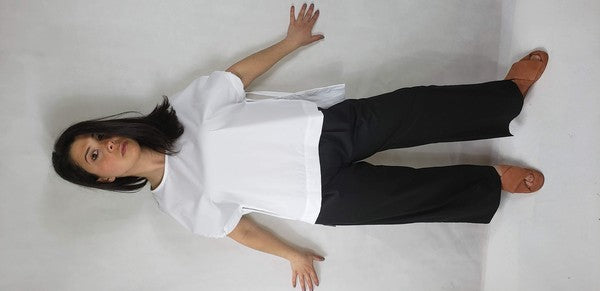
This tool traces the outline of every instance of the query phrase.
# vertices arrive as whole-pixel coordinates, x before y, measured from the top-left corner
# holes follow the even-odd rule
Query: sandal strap
[[[517,62],[512,65],[510,70],[505,79],[509,80],[514,79],[521,80],[534,81],[537,79],[539,70],[544,66],[543,62],[532,60],[522,60]]]
[[[540,175],[536,175],[536,171],[529,169],[511,166],[502,173],[501,180],[502,188],[507,191],[514,193],[529,193],[534,192],[538,190],[542,187],[543,183],[543,177],[540,172]],[[525,182],[525,179],[530,173],[534,178],[533,184],[530,188]]]
[[[523,186],[520,184],[524,184],[524,178],[528,173],[523,173],[522,169],[515,167],[509,167],[502,175],[502,188],[509,192],[515,193],[518,189],[522,190]],[[527,192],[530,191],[526,188]]]

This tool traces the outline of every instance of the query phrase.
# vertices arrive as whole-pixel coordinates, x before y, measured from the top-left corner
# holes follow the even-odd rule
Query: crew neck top
[[[177,154],[165,156],[165,169],[160,184],[151,191],[160,209],[193,233],[212,238],[224,237],[233,230],[243,215],[254,211],[282,218],[315,223],[321,207],[321,178],[318,147],[324,116],[317,108],[318,104],[297,96],[318,97],[320,91],[329,105],[343,100],[344,84],[304,91],[305,94],[279,94],[278,98],[258,100],[247,100],[242,81],[231,72],[216,71],[198,78],[183,90],[169,98],[171,104],[184,128],[184,133],[175,143]]]

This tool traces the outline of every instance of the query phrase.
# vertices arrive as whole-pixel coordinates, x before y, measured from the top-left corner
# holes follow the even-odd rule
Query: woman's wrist
[[[283,257],[289,261],[293,261],[294,260],[302,255],[302,252],[299,250],[292,247],[291,246],[289,251],[285,253]]]
[[[287,36],[280,42],[282,43],[286,46],[292,48],[292,50],[295,50],[301,47],[302,45],[298,42],[291,38]]]

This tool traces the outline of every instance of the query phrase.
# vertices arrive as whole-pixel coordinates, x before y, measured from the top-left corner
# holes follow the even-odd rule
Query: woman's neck
[[[140,160],[142,164],[140,166],[141,171],[137,176],[146,178],[151,185],[151,189],[155,189],[161,182],[163,177],[165,164],[165,154],[150,149],[142,148]]]

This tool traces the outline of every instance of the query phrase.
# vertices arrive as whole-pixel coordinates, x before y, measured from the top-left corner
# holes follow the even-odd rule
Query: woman
[[[58,174],[67,180],[84,186],[117,191],[138,190],[148,182],[160,208],[194,233],[210,237],[229,237],[251,248],[289,259],[292,269],[292,284],[295,288],[298,276],[303,290],[319,284],[312,260],[325,260],[321,256],[293,248],[243,215],[253,212],[326,225],[393,224],[420,222],[456,222],[489,223],[498,206],[501,190],[517,193],[535,192],[543,186],[544,178],[539,171],[506,165],[483,166],[469,165],[415,169],[407,167],[375,166],[361,160],[379,151],[436,142],[469,140],[509,136],[508,124],[520,112],[527,90],[541,76],[548,60],[547,53],[536,51],[514,64],[504,80],[472,85],[442,86],[425,86],[405,88],[370,98],[349,99],[324,109],[306,100],[270,99],[253,102],[245,99],[245,88],[283,57],[298,48],[324,38],[311,32],[320,12],[303,4],[297,19],[292,5],[287,36],[284,40],[237,63],[226,70],[201,77],[146,116],[134,118],[106,118],[82,122],[69,127],[57,140],[53,154],[53,164]]]

